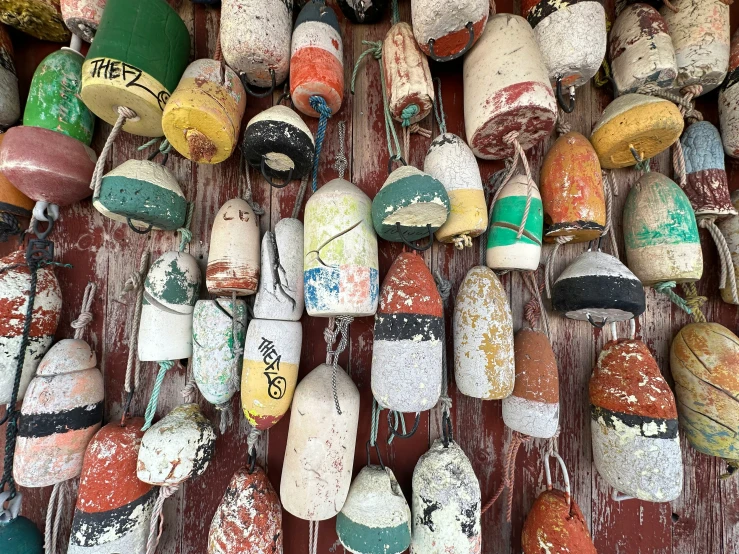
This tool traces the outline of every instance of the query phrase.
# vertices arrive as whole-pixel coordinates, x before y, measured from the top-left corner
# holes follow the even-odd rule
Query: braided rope
[[[675,293],[673,289],[677,286],[675,281],[667,281],[654,284],[653,286],[656,291],[669,297],[671,301],[686,313],[691,314],[691,309],[685,300]]]
[[[600,237],[608,235],[611,246],[611,254],[618,259],[619,255],[617,240],[613,228],[613,200],[614,192],[616,195],[618,189],[615,183],[615,174],[611,171],[602,170],[602,179],[605,196],[606,212],[606,224]]]
[[[515,479],[515,462],[518,450],[522,444],[531,440],[530,436],[525,435],[513,430],[509,444],[506,451],[503,480],[492,498],[482,507],[481,512],[483,514],[495,503],[502,493],[504,489],[508,489],[507,500],[506,521],[511,522],[513,495],[513,490]]]
[[[192,222],[194,210],[194,202],[190,202],[188,205],[186,218],[184,226],[178,229],[177,230],[181,237],[179,248],[179,252],[184,252],[186,246],[191,242],[192,238],[192,233],[190,229]]]
[[[449,373],[448,366],[446,336],[446,328],[442,327],[443,332],[440,338],[442,342],[442,380],[441,393],[439,403],[441,410],[441,421],[438,421],[439,428],[444,430],[443,421],[444,416],[450,417],[452,405],[452,400],[448,392]],[[451,292],[451,281],[444,278],[439,271],[435,271],[434,276],[438,292],[442,300],[443,313],[448,311],[448,303]]]
[[[345,137],[346,125],[344,121],[340,121],[338,124],[338,138],[339,148],[335,160],[334,167],[340,179],[344,179],[345,173],[348,167],[348,160],[345,151]]]
[[[91,306],[96,290],[96,285],[93,283],[87,283],[83,297],[81,311],[78,317],[70,324],[73,329],[75,329],[74,338],[77,339],[81,339],[85,328],[93,319],[92,313],[90,312]]]
[[[570,133],[572,129],[570,124],[564,120],[565,114],[563,110],[560,107],[558,110],[558,114],[556,126],[556,131],[560,137],[561,136]]]
[[[140,323],[143,302],[144,280],[147,273],[150,253],[146,249],[141,257],[138,271],[131,274],[124,285],[120,297],[132,291],[136,292],[136,299],[131,327],[129,335],[129,350],[125,378],[124,391],[130,395],[139,387],[140,373],[140,369],[141,365],[137,355],[138,331]]]
[[[165,486],[160,487],[158,496],[155,502],[150,521],[150,526],[146,549],[146,554],[155,554],[163,529],[164,520],[162,511],[165,500],[174,494],[178,490],[178,486]]]
[[[538,285],[538,270],[523,273],[523,278],[525,285],[531,296],[531,298],[524,307],[524,315],[526,320],[533,330],[537,330],[539,321],[541,321],[543,332],[550,338],[548,318],[541,295],[542,290],[544,285]]]
[[[443,104],[441,79],[437,77],[433,79],[437,86],[436,100],[433,104],[435,117],[439,128],[439,133],[443,135],[447,133],[447,128]]]
[[[309,520],[309,554],[317,554],[318,538],[319,525],[319,521]]]
[[[6,242],[11,236],[20,235],[21,231],[20,225],[17,219],[13,214],[6,212],[0,212],[0,242]]]
[[[685,301],[691,310],[691,315],[696,323],[705,323],[707,320],[702,311],[702,306],[709,300],[704,296],[699,296],[695,282],[686,282],[681,285],[686,295]]]
[[[701,217],[699,220],[699,226],[708,230],[713,239],[718,251],[721,264],[720,281],[719,287],[723,289],[728,287],[732,300],[734,304],[739,304],[739,294],[737,290],[737,283],[730,249],[723,234],[715,223],[715,218],[711,217]]]
[[[159,361],[159,370],[155,381],[150,399],[145,412],[145,423],[141,431],[146,431],[151,427],[157,407],[161,387],[165,376],[168,371],[174,367],[174,362],[169,360]]]
[[[97,160],[91,180],[90,188],[93,189],[93,197],[98,199],[105,165],[108,156],[114,142],[126,121],[138,117],[136,112],[124,106],[119,106],[117,110],[118,112],[118,117],[113,127]]]
[[[311,96],[309,100],[311,106],[315,111],[319,113],[319,122],[315,138],[315,150],[313,162],[312,183],[312,190],[315,194],[318,184],[318,174],[320,155],[326,131],[328,120],[332,116],[332,111],[329,107],[324,98],[320,96]]]
[[[572,241],[574,237],[570,235],[571,236],[561,236],[555,237],[555,245],[546,261],[544,281],[547,298],[551,298],[551,284],[553,268],[553,262],[559,249],[562,245]]]
[[[324,332],[324,336],[327,346],[326,364],[332,366],[332,388],[334,401],[337,413],[342,416],[338,395],[337,383],[338,359],[341,353],[345,350],[348,343],[348,327],[354,318],[350,316],[338,316],[329,318],[329,322]],[[339,343],[334,350],[333,346],[339,336]]]
[[[44,544],[44,554],[56,554],[57,550],[59,533],[62,517],[65,510],[66,502],[67,490],[66,486],[69,481],[62,481],[62,482],[54,484],[47,508],[45,521]]]

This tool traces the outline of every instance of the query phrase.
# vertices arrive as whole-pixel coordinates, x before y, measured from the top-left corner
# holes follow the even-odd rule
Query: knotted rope
[[[178,490],[178,486],[173,486],[165,485],[160,487],[158,496],[155,502],[150,521],[150,526],[146,550],[146,554],[155,554],[163,529],[164,520],[162,511],[165,500],[174,494]]]
[[[545,274],[544,279],[547,298],[551,298],[551,284],[553,268],[553,261],[555,258],[559,249],[562,245],[571,241],[575,238],[571,236],[559,236],[555,237],[555,242],[554,247],[546,261],[545,268]]]
[[[542,300],[541,293],[543,286],[538,284],[538,271],[523,272],[523,279],[531,297],[524,307],[524,316],[530,327],[534,330],[538,330],[539,322],[541,322],[543,332],[549,337],[549,328],[548,317]]]
[[[611,253],[614,257],[619,258],[619,254],[617,240],[613,228],[613,196],[617,194],[618,189],[615,183],[615,176],[614,172],[602,170],[602,179],[605,196],[606,214],[606,224],[600,237],[608,235],[611,246]]]
[[[122,418],[122,424],[127,416],[127,415],[134,392],[139,387],[140,375],[140,363],[137,352],[138,335],[138,331],[140,323],[144,291],[143,283],[148,270],[148,266],[150,253],[147,248],[141,257],[138,271],[131,274],[125,283],[119,298],[130,292],[136,292],[136,298],[133,317],[129,334],[129,348],[125,378],[124,390],[127,397]]]
[[[113,127],[97,160],[91,180],[90,188],[93,189],[93,198],[99,198],[100,189],[105,165],[108,156],[114,142],[121,130],[123,126],[128,120],[138,118],[136,112],[124,106],[119,106],[117,110],[118,112],[118,117]]]
[[[179,252],[184,252],[186,246],[191,242],[192,238],[192,233],[190,229],[192,223],[194,208],[194,202],[190,202],[188,205],[186,218],[184,226],[176,230],[180,235],[181,240],[179,246]]]
[[[667,296],[674,304],[687,313],[691,315],[691,309],[685,300],[675,293],[673,289],[677,286],[675,281],[665,281],[653,285],[654,289],[658,292]]]
[[[81,339],[85,328],[93,319],[92,313],[90,311],[91,306],[96,290],[96,285],[93,283],[88,283],[85,290],[82,303],[81,311],[78,317],[70,324],[73,329],[75,329],[74,338],[77,339]]]
[[[57,483],[53,486],[47,509],[45,521],[44,546],[44,554],[56,554],[58,550],[59,535],[62,518],[62,516],[68,513],[69,509],[73,504],[67,502],[71,492],[67,486],[72,480]]]
[[[683,292],[684,290],[686,296],[685,301],[690,309],[690,313],[696,323],[704,323],[707,321],[705,316],[702,311],[702,306],[708,301],[707,297],[698,295],[697,288],[695,282],[687,282],[682,284]]]
[[[324,337],[327,347],[326,364],[332,366],[332,388],[334,401],[337,413],[342,414],[338,397],[337,383],[338,359],[341,353],[345,350],[348,343],[348,329],[350,324],[354,318],[350,316],[337,316],[329,318],[329,322],[324,332]],[[339,342],[335,349],[333,348],[338,336]]]
[[[446,332],[446,328],[442,326],[443,333],[440,339],[442,342],[442,374],[441,393],[439,401],[440,413],[437,413],[439,427],[442,431],[442,437],[447,447],[452,437],[447,435],[451,430],[451,416],[452,400],[448,392],[449,375],[447,353]],[[448,303],[451,291],[451,281],[446,279],[436,270],[434,277],[438,291],[442,300],[443,314],[447,312]],[[445,428],[448,421],[449,429]]]
[[[561,136],[570,133],[572,129],[570,124],[564,120],[565,113],[560,107],[558,110],[558,114],[556,126],[556,131],[560,137]]]
[[[404,120],[403,125],[403,138],[405,158],[406,160],[410,159],[410,135],[414,133],[422,136],[426,138],[431,138],[431,131],[427,129],[420,127],[418,123],[411,124],[406,126]]]
[[[318,173],[321,149],[325,136],[328,120],[332,115],[332,111],[322,96],[310,96],[309,102],[311,107],[319,114],[319,122],[315,138],[315,152],[313,160],[312,185],[312,191],[316,193],[318,185]]]
[[[510,442],[507,448],[505,458],[503,479],[495,494],[482,508],[481,513],[483,514],[495,503],[502,493],[504,489],[508,489],[507,498],[506,521],[511,522],[513,495],[513,491],[515,479],[515,462],[518,450],[522,443],[531,441],[531,437],[522,434],[517,431],[513,431]]]
[[[174,367],[175,362],[169,360],[159,361],[159,370],[155,381],[150,399],[145,412],[145,423],[142,429],[144,431],[148,430],[152,425],[156,410],[161,387],[165,376],[168,371]]]
[[[319,521],[309,520],[309,554],[317,554],[318,539],[319,525]]]
[[[335,158],[334,167],[340,179],[344,179],[345,174],[348,167],[348,160],[345,151],[345,136],[346,126],[344,121],[340,121],[338,124],[338,141],[339,145],[338,152]]]

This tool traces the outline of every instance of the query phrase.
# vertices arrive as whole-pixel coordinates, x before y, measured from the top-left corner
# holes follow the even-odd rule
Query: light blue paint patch
[[[688,126],[680,139],[682,145],[687,174],[713,169],[725,170],[724,153],[720,133],[714,125],[707,121],[699,121]]]

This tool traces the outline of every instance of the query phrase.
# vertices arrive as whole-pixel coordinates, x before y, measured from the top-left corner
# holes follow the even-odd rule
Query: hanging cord
[[[570,124],[564,120],[565,112],[560,108],[558,108],[558,115],[556,125],[556,131],[560,137],[561,136],[570,133],[572,129]]]
[[[146,554],[155,554],[163,529],[164,518],[162,513],[165,500],[174,494],[178,490],[178,486],[173,486],[165,485],[160,487],[158,495],[154,505],[150,521],[150,525],[149,534],[146,547]]]
[[[309,177],[307,175],[302,178],[301,183],[295,202],[292,213],[292,219],[298,219],[300,211],[301,210],[305,194],[307,187]]]
[[[439,128],[439,133],[443,135],[447,133],[447,129],[443,104],[441,80],[439,77],[435,77],[433,80],[437,86],[436,100],[433,104],[435,117]]]
[[[523,280],[532,298],[526,304],[524,308],[524,313],[526,321],[533,330],[537,330],[541,321],[542,331],[550,338],[548,316],[542,301],[541,292],[544,286],[538,284],[538,270],[535,271],[523,272]]]
[[[265,211],[253,198],[252,185],[250,175],[250,168],[246,161],[246,160],[242,153],[240,160],[240,166],[245,176],[246,186],[240,196],[250,205],[256,216],[264,215]]]
[[[124,390],[126,394],[126,398],[121,421],[122,426],[130,412],[130,406],[135,391],[139,386],[141,365],[137,355],[138,345],[138,331],[140,323],[144,289],[143,283],[147,273],[150,254],[148,248],[142,253],[138,271],[131,274],[124,285],[123,289],[119,296],[120,299],[129,292],[136,292],[136,297],[133,318],[129,335],[129,348],[125,378]]]
[[[118,117],[113,127],[97,160],[91,180],[90,188],[93,189],[93,198],[98,198],[104,170],[104,167],[109,153],[115,140],[120,132],[123,126],[128,120],[138,118],[136,112],[124,106],[119,106],[117,110],[118,112]]]
[[[446,327],[442,326],[443,333],[440,339],[442,342],[442,374],[441,393],[439,401],[440,411],[440,420],[438,424],[441,431],[443,444],[446,448],[453,439],[452,433],[451,418],[452,399],[449,395],[448,389],[449,377],[446,336]],[[434,276],[439,294],[442,300],[443,313],[447,313],[448,303],[451,292],[451,281],[444,278],[439,271],[435,271]]]
[[[415,133],[420,135],[426,138],[431,138],[431,131],[427,129],[423,128],[417,123],[405,125],[405,119],[402,124],[403,132],[403,136],[405,159],[408,160],[410,159],[410,135]]]
[[[481,514],[483,514],[495,503],[502,493],[504,489],[508,489],[507,500],[506,521],[511,522],[513,496],[513,492],[515,477],[515,462],[518,450],[522,444],[531,440],[530,436],[524,435],[516,431],[513,431],[508,447],[506,451],[503,480],[492,498],[482,507]]]
[[[191,242],[192,238],[192,233],[190,229],[192,223],[194,208],[194,202],[190,202],[188,205],[186,218],[184,226],[178,229],[177,230],[181,238],[179,246],[179,252],[184,252],[186,246]]]
[[[165,376],[168,371],[174,367],[174,362],[169,360],[159,361],[159,370],[154,385],[150,399],[145,412],[145,423],[141,431],[147,431],[152,425],[156,410],[161,387]]]
[[[601,238],[608,235],[611,247],[611,254],[618,259],[619,255],[617,240],[613,228],[613,196],[617,194],[618,189],[615,182],[615,174],[611,171],[602,170],[602,179],[605,196],[606,214],[606,224],[601,234]]]
[[[350,316],[337,316],[329,318],[328,326],[324,331],[324,336],[327,346],[326,364],[332,366],[332,388],[334,401],[337,413],[342,416],[342,414],[338,397],[337,383],[338,361],[340,354],[345,350],[348,343],[348,329],[350,324],[354,318]],[[339,342],[335,350],[333,348],[336,341],[339,336]]]
[[[602,61],[601,65],[594,77],[594,84],[598,89],[610,83],[613,84],[613,79],[611,73],[610,67],[607,60],[607,54]],[[609,33],[612,25],[612,23],[606,14],[605,23],[607,35]],[[613,87],[615,93],[615,84]]]
[[[545,273],[544,280],[547,298],[551,298],[551,284],[553,268],[553,262],[556,257],[558,251],[561,246],[573,240],[574,236],[557,236],[555,239],[555,244],[546,261],[545,268]]]
[[[692,314],[691,309],[685,300],[675,293],[673,289],[677,286],[675,281],[665,281],[653,285],[654,289],[658,292],[667,296],[674,304],[687,313]]]
[[[318,174],[321,150],[325,136],[328,120],[332,115],[332,111],[323,97],[315,95],[309,98],[310,105],[319,115],[319,121],[315,139],[315,150],[313,162],[312,181],[312,192],[316,193],[318,186]]]
[[[81,339],[84,332],[84,328],[92,321],[93,317],[90,311],[96,290],[96,285],[93,283],[88,283],[85,290],[83,298],[81,310],[79,316],[70,324],[73,329],[75,329],[74,338],[77,339]]]
[[[394,25],[400,22],[400,14],[398,4],[398,0],[392,0],[392,24]]]
[[[309,520],[309,554],[317,554],[318,537],[319,527],[319,521]]]
[[[256,445],[261,435],[262,431],[252,426],[247,436],[248,469],[248,473],[251,474],[255,471],[257,453],[256,452]]]
[[[160,153],[162,157],[161,165],[166,165],[170,153],[172,149],[172,147],[168,139],[162,136],[153,138],[137,148],[137,151],[143,151],[155,145],[159,142],[158,148],[147,157],[148,161],[153,161]]]
[[[11,236],[20,235],[21,233],[21,228],[17,219],[13,214],[6,212],[0,212],[0,242],[6,242]]]
[[[344,179],[345,174],[348,166],[348,161],[345,152],[345,137],[346,125],[344,121],[340,121],[338,124],[338,138],[339,148],[334,163],[334,167],[337,172],[340,179]]]
[[[377,438],[379,426],[379,420],[382,409],[374,396],[373,395],[370,429],[370,437],[366,444],[367,467],[372,466],[371,457],[371,449],[374,448],[378,459],[379,467],[384,470],[386,469],[377,442]]]
[[[715,223],[715,217],[706,217],[704,216],[699,218],[698,222],[700,227],[708,230],[713,239],[718,251],[720,260],[720,289],[729,288],[733,304],[739,304],[739,295],[737,289],[737,285],[735,272],[731,255],[731,251],[724,236]]]
[[[216,44],[214,53],[213,58],[216,61],[221,62],[223,61],[223,57],[221,40],[220,25],[219,26],[219,30],[217,36]]]
[[[698,295],[697,287],[695,282],[686,282],[681,285],[686,296],[685,301],[691,311],[690,312],[695,322],[702,323],[707,322],[706,318],[702,311],[702,306],[708,301],[707,297]]]
[[[71,506],[67,501],[67,497],[71,494],[67,486],[71,480],[57,483],[53,486],[51,495],[48,503],[45,522],[44,554],[56,554],[58,550],[59,532],[62,520],[62,516],[66,514]]]

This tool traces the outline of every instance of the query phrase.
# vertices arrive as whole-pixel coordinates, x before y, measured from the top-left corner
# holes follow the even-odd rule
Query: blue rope
[[[321,150],[325,135],[328,119],[332,116],[332,111],[329,107],[324,98],[320,96],[311,96],[309,101],[312,108],[320,114],[318,128],[316,133],[315,152],[313,160],[312,187],[312,192],[317,192],[318,174],[318,170]]]
[[[405,127],[409,127],[411,124],[410,120],[420,112],[420,108],[415,104],[410,104],[403,109],[401,114],[402,126]]]
[[[174,367],[174,362],[168,360],[159,362],[159,370],[145,414],[145,423],[141,431],[147,431],[152,425],[156,410],[161,387],[165,376],[168,371]]]

